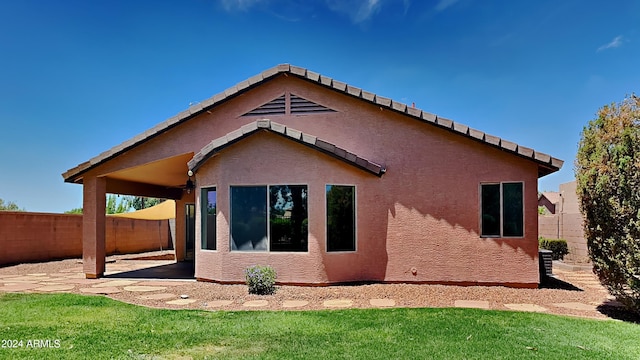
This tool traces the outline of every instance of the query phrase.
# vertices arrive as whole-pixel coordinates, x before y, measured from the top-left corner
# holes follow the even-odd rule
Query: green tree
[[[106,200],[106,214],[114,214],[127,212],[130,208],[125,198],[120,201],[118,201],[117,195],[109,194]]]
[[[584,229],[590,256],[594,266],[594,272],[609,292],[630,309],[640,313],[640,98],[633,94],[618,104],[614,103],[603,107],[598,111],[596,119],[590,121],[582,132],[575,167],[577,190],[584,219]]]
[[[21,208],[16,204],[14,202],[10,201],[7,203],[5,203],[3,199],[0,199],[0,211],[25,211],[25,209],[23,208]]]
[[[63,212],[66,214],[82,214],[83,212],[83,208],[76,208]]]
[[[144,197],[134,196],[128,196],[124,198],[127,206],[132,208],[136,210],[139,210],[151,207],[159,204],[164,201],[163,199],[155,198]]]

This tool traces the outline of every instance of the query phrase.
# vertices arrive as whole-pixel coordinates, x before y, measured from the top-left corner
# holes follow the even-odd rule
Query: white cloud
[[[439,12],[444,10],[452,6],[460,0],[439,0],[435,7],[435,10]]]
[[[597,50],[599,52],[607,49],[620,47],[622,45],[623,41],[623,37],[620,35],[618,36],[616,36],[613,40],[606,44],[599,47]]]
[[[242,11],[247,10],[257,4],[263,2],[263,0],[221,0],[221,4],[227,11],[242,10]]]
[[[354,23],[360,23],[369,19],[379,11],[382,0],[326,0],[326,3],[330,10],[340,13],[348,15]]]

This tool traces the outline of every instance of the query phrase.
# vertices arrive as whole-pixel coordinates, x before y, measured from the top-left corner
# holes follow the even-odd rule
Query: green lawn
[[[5,348],[0,348],[0,359],[158,359],[211,358],[332,359],[336,358],[371,359],[640,359],[640,325],[615,321],[602,321],[529,313],[450,308],[446,309],[386,309],[289,312],[279,311],[218,312],[150,309],[122,303],[103,297],[66,294],[0,294],[0,337]],[[8,340],[22,341],[22,348],[7,348]]]

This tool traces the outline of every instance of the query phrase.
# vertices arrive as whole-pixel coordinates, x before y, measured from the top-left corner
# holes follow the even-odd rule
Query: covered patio
[[[96,164],[117,155],[112,151],[103,154],[64,173],[65,181],[83,185],[83,272],[87,278],[99,278],[105,276],[106,266],[105,240],[106,194],[117,194],[159,198],[175,200],[175,229],[174,242],[175,260],[179,263],[187,261],[192,262],[184,265],[173,265],[180,268],[177,272],[182,277],[190,271],[190,278],[193,278],[195,210],[194,202],[193,183],[188,175],[187,162],[193,157],[193,153],[185,153],[140,164],[130,163],[123,166],[114,166],[108,162],[103,166],[96,168]],[[156,270],[147,269],[134,271],[130,273],[136,277],[158,277],[175,276],[167,273],[161,274]]]

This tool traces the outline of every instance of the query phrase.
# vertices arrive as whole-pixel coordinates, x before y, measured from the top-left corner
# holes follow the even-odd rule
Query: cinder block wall
[[[82,215],[17,212],[10,212],[0,211],[0,265],[82,257]],[[167,220],[147,220],[107,217],[106,228],[106,248],[107,254],[115,254],[134,253],[159,250],[170,248],[170,234]]]

